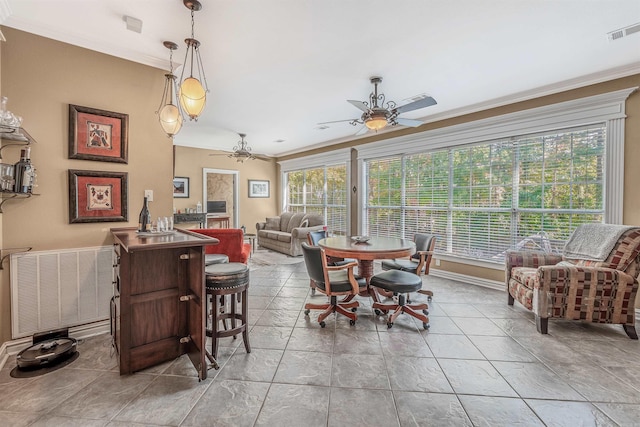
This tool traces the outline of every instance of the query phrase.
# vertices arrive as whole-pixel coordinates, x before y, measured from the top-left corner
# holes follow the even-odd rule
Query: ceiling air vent
[[[636,23],[627,27],[613,31],[608,33],[608,38],[610,41],[614,41],[629,35],[640,32],[640,23]]]

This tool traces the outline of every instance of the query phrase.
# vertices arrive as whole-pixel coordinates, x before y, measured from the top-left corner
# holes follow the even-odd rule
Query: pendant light
[[[163,45],[170,50],[170,72],[165,75],[165,84],[160,106],[157,112],[160,124],[167,136],[172,137],[178,133],[182,127],[183,121],[182,113],[179,107],[174,102],[173,94],[177,92],[177,86],[176,77],[173,73],[173,66],[172,57],[173,51],[179,47],[176,43],[169,41],[164,41]]]
[[[194,38],[194,12],[201,10],[202,6],[198,0],[183,0],[184,6],[191,10],[191,37],[184,40],[187,47],[183,68],[180,79],[181,83],[179,94],[180,103],[184,112],[188,115],[190,120],[196,120],[202,112],[206,103],[206,94],[208,90],[206,79],[203,68],[199,50],[200,42]],[[185,70],[189,67],[189,75],[185,78]],[[196,76],[194,76],[194,69],[195,67]]]

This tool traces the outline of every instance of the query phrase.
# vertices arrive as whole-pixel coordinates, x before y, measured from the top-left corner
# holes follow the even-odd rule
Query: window
[[[284,172],[286,187],[285,211],[293,212],[313,212],[323,216],[328,227],[335,234],[347,235],[347,198],[348,194],[347,181],[347,168],[345,163],[341,165],[329,166],[299,170]]]
[[[429,232],[438,235],[437,251],[457,256],[502,262],[505,251],[511,247],[535,247],[543,250],[559,252],[575,226],[585,222],[604,221],[604,206],[605,124],[478,143],[421,153],[364,161],[367,192],[365,213],[368,234],[411,238],[415,232]]]

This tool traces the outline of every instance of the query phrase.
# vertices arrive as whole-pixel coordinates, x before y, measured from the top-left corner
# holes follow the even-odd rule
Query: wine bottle
[[[146,232],[151,231],[151,217],[150,212],[148,208],[148,200],[146,196],[144,199],[143,206],[139,215],[139,219],[138,230],[140,232]]]
[[[15,164],[14,169],[14,177],[15,181],[14,188],[14,192],[19,193],[32,193],[33,185],[33,175],[34,171],[30,161],[30,147],[26,147],[21,150],[20,161]]]

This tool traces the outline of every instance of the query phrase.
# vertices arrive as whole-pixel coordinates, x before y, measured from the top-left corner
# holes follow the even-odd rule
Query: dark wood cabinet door
[[[190,296],[187,302],[187,332],[190,339],[185,350],[198,373],[199,379],[203,380],[207,378],[207,365],[205,345],[206,341],[205,327],[206,315],[206,296],[204,292],[204,247],[198,247],[196,248],[189,248],[187,279],[185,283],[187,290],[186,294]]]

